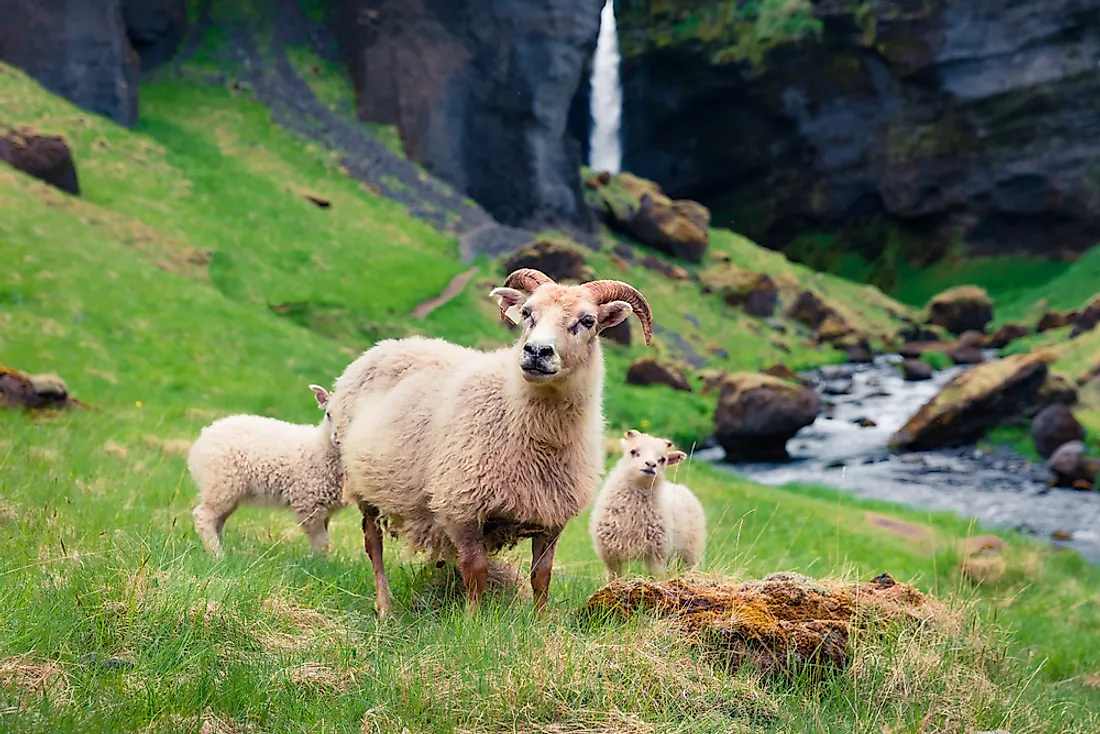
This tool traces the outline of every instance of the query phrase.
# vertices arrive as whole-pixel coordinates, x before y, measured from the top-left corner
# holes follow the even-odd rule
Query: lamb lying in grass
[[[590,531],[596,552],[604,563],[612,580],[621,575],[623,564],[633,560],[643,560],[651,574],[660,577],[665,574],[667,564],[679,558],[691,568],[703,561],[706,530],[705,515],[700,502],[686,486],[666,481],[664,477],[667,467],[680,463],[687,455],[682,451],[674,450],[672,442],[630,430],[621,441],[623,456],[609,474],[597,497],[590,519]]]
[[[327,410],[319,426],[294,424],[262,416],[236,415],[220,419],[204,429],[191,448],[188,460],[189,471],[200,490],[200,503],[193,512],[196,531],[209,551],[222,556],[222,537],[226,520],[242,504],[289,506],[295,513],[315,552],[326,553],[329,545],[328,526],[330,517],[343,507],[342,492],[343,474],[334,441],[331,418],[327,407],[329,393],[320,386],[310,385],[320,407]]]

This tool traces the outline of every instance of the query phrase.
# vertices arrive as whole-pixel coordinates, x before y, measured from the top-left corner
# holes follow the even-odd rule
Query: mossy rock
[[[585,179],[585,196],[589,205],[602,213],[609,226],[630,236],[642,244],[691,262],[701,262],[709,244],[710,210],[699,203],[687,200],[673,200],[664,194],[656,183],[627,173],[615,176],[587,173]]]
[[[778,301],[778,286],[768,274],[754,272],[729,263],[709,267],[699,276],[704,292],[716,293],[728,304],[735,307],[742,307],[750,315],[766,318],[773,314]]]
[[[522,268],[532,268],[540,271],[558,282],[585,282],[596,278],[593,269],[587,265],[580,247],[566,240],[557,238],[543,238],[535,241],[515,251],[503,261],[503,272],[509,273]]]
[[[1034,402],[1048,375],[1048,365],[1056,356],[1051,352],[1043,351],[1010,357],[978,366],[953,378],[940,392],[923,406],[891,439],[891,447],[897,450],[916,451],[960,446],[976,442],[990,429],[1010,417],[1019,415]]]
[[[715,414],[715,438],[725,451],[727,459],[733,461],[784,461],[789,459],[785,444],[802,428],[813,423],[821,409],[821,401],[817,394],[809,388],[769,375],[753,373],[734,373],[723,380]]]
[[[984,289],[976,286],[967,285],[950,289],[934,296],[927,305],[929,323],[940,326],[957,336],[967,331],[975,331],[984,332],[986,325],[993,320],[994,313],[992,300]]]

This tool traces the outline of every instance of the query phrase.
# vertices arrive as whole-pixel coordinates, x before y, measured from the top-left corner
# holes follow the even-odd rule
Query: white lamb
[[[487,353],[431,339],[413,338],[380,342],[351,364],[337,381],[331,409],[347,481],[347,501],[358,505],[364,517],[364,544],[374,566],[378,612],[389,613],[392,604],[382,558],[381,517],[409,547],[437,559],[456,559],[471,607],[478,605],[490,571],[487,556],[528,536],[532,539],[531,587],[537,609],[546,603],[556,543],[566,523],[581,511],[598,485],[602,459],[604,365],[598,334],[635,313],[641,321],[646,342],[651,339],[652,321],[648,305],[637,289],[619,281],[597,281],[575,286],[558,285],[538,270],[520,269],[490,294],[498,299],[502,313],[515,313],[523,328],[515,345]]]
[[[664,480],[666,468],[681,462],[687,456],[683,451],[675,450],[671,441],[630,430],[621,441],[623,456],[609,474],[595,501],[589,527],[596,552],[606,566],[610,580],[620,576],[625,562],[640,560],[645,563],[650,574],[662,578],[668,564],[680,559],[689,567],[695,567],[703,561],[706,530],[705,514],[699,500],[687,487]]]
[[[327,408],[320,426],[294,424],[264,416],[234,415],[221,419],[204,428],[190,450],[188,464],[190,473],[199,488],[200,502],[193,512],[196,532],[210,551],[221,556],[224,525],[229,516],[242,504],[289,506],[295,513],[315,552],[326,554],[329,545],[328,527],[331,516],[344,506],[342,496],[343,474],[334,441],[332,420],[327,407],[330,397],[324,388],[310,384],[320,408]]]

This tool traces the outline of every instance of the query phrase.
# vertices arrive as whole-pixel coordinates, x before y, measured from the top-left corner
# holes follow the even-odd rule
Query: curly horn
[[[506,278],[503,287],[510,288],[532,292],[544,283],[553,283],[554,281],[548,276],[538,270],[527,268],[522,268],[514,271]],[[500,317],[501,321],[508,321],[505,310],[501,308]]]
[[[650,307],[642,294],[633,287],[623,282],[614,280],[598,280],[583,284],[583,287],[589,290],[597,304],[602,305],[612,301],[619,300],[629,303],[642,324],[645,342],[648,346],[651,342],[653,323]]]

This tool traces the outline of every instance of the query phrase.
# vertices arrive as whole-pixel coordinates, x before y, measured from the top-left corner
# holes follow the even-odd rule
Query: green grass
[[[1012,301],[1032,299],[1034,291],[1066,273],[1072,264],[1036,258],[1001,256],[964,259],[945,259],[927,268],[918,269],[906,264],[900,264],[896,284],[889,293],[892,297],[918,308],[922,307],[936,294],[959,285],[975,285],[984,288],[998,305]],[[997,321],[1012,320],[997,310]]]
[[[856,502],[838,493],[812,488],[765,489],[690,462],[680,473],[706,505],[710,526],[707,571],[747,578],[787,569],[824,577],[867,578],[884,570],[952,603],[964,626],[903,631],[855,642],[856,669],[824,683],[767,680],[751,671],[724,672],[662,623],[591,624],[574,614],[601,580],[582,516],[570,524],[560,545],[549,615],[536,621],[525,605],[496,604],[468,618],[455,588],[414,562],[400,564],[392,542],[386,552],[399,612],[381,625],[372,613],[373,586],[353,511],[336,517],[330,558],[314,558],[287,512],[245,509],[229,521],[226,559],[217,561],[201,550],[190,522],[194,492],[183,454],[202,426],[229,412],[252,412],[303,422],[319,418],[306,384],[330,379],[378,336],[421,332],[485,347],[509,339],[485,293],[501,279],[498,264],[483,262],[468,289],[419,323],[406,314],[468,267],[456,262],[457,245],[343,175],[328,153],[272,128],[266,111],[242,95],[177,78],[142,88],[142,125],[128,132],[48,96],[18,73],[0,65],[0,86],[10,122],[64,132],[75,151],[84,195],[74,199],[0,167],[0,234],[7,266],[0,271],[0,361],[27,371],[58,371],[90,409],[37,419],[7,410],[0,415],[0,728],[6,731],[200,731],[323,731],[457,731],[916,731],[1009,728],[1014,732],[1095,731],[1100,693],[1088,683],[1100,669],[1096,605],[1100,575],[1073,557],[1012,538],[1002,581],[976,590],[959,577],[956,542],[975,531],[960,520]],[[753,369],[776,360],[801,368],[839,357],[833,350],[812,348],[792,323],[784,334],[684,285],[635,266],[620,274],[604,252],[590,258],[600,276],[627,279],[648,294],[659,322],[679,334],[715,367]],[[607,348],[609,430],[638,425],[686,441],[708,429],[713,399],[621,384],[629,359],[647,351],[637,346]],[[888,327],[893,304],[872,289],[812,273],[729,233],[714,232],[714,251],[800,288],[811,284],[874,329]],[[927,526],[921,543],[892,534],[867,521],[868,508]],[[301,189],[325,196],[333,207],[319,210],[298,194]],[[676,356],[670,343],[659,343],[660,356]],[[133,667],[106,667],[113,656]]]

